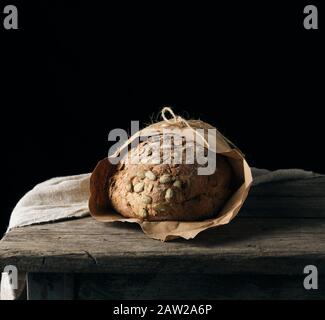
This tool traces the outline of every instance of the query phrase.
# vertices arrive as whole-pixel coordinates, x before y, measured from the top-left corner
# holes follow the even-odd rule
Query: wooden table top
[[[314,264],[320,269],[325,269],[325,176],[306,180],[279,182],[277,188],[267,184],[253,188],[243,209],[235,219],[227,225],[204,231],[192,240],[179,239],[169,242],[162,242],[148,238],[137,225],[126,223],[105,224],[94,220],[90,217],[40,225],[36,225],[13,229],[0,241],[0,267],[10,264],[16,265],[20,271],[34,272],[129,273],[146,273],[151,272],[172,273],[239,274],[243,273],[262,274],[301,274],[305,265]]]

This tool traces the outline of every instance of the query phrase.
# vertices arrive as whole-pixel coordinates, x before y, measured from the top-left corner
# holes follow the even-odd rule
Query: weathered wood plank
[[[305,217],[310,218],[312,217],[325,218],[325,176],[318,177],[309,179],[299,180],[280,181],[276,183],[265,183],[252,188],[246,201],[240,213],[240,217]]]
[[[106,224],[100,223],[90,218],[14,229],[0,243],[0,265],[15,264],[21,271],[40,272],[104,272],[117,273],[150,272],[183,273],[224,274],[232,273],[277,274],[301,274],[304,266],[308,264],[314,264],[320,268],[325,268],[325,219],[290,219],[254,218],[236,219],[228,225],[206,231],[191,241],[181,240],[164,243],[151,239],[144,235],[137,225],[125,224]]]
[[[145,274],[131,274],[127,275],[113,274],[80,274],[76,276],[78,280],[78,289],[76,293],[76,299],[130,299],[134,300],[141,299],[251,299],[323,299],[325,296],[325,277],[319,278],[317,290],[306,290],[303,286],[304,274],[294,276],[282,275],[220,275],[198,274],[189,274],[147,273]]]
[[[174,274],[161,272],[162,273],[116,274],[72,274],[50,273],[28,274],[28,300],[79,299],[83,300],[100,299],[184,299],[322,299],[325,295],[325,277],[318,278],[318,290],[306,290],[303,286],[304,274],[294,276],[282,275],[230,275],[190,274],[178,273]]]
[[[325,218],[325,197],[302,197],[298,198],[294,197],[273,197],[269,196],[264,198],[251,195],[249,196],[242,209],[239,217],[257,217],[290,218]]]
[[[267,196],[276,197],[292,197],[296,198],[303,197],[310,197],[317,198],[325,197],[325,175],[323,176],[308,179],[296,180],[281,181],[261,184],[256,186],[253,186],[250,191],[250,196],[263,197],[269,197]]]
[[[27,300],[72,300],[75,298],[74,287],[74,274],[56,273],[27,273]]]

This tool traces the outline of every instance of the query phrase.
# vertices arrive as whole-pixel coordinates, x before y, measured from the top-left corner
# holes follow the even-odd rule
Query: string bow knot
[[[193,131],[195,135],[199,136],[203,141],[205,145],[209,148],[209,144],[207,140],[205,139],[204,135],[201,134],[189,124],[187,120],[186,120],[180,116],[176,116],[172,109],[169,107],[164,107],[161,112],[161,116],[165,122],[171,125],[176,125],[181,127],[186,126],[192,131]],[[169,113],[172,117],[173,118],[168,118],[166,117],[166,113]]]

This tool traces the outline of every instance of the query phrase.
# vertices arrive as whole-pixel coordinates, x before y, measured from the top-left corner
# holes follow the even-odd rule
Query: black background
[[[0,235],[5,229],[12,209],[21,196],[37,183],[54,176],[69,175],[90,172],[101,158],[106,157],[108,146],[107,137],[109,130],[118,127],[128,129],[132,120],[139,120],[144,124],[165,105],[171,105],[176,112],[188,117],[199,118],[216,126],[243,150],[250,165],[270,169],[297,167],[324,173],[323,132],[324,49],[323,8],[317,1],[299,2],[269,1],[175,2],[158,1],[144,2],[95,2],[23,1],[7,1],[0,4],[0,13],[6,4],[16,4],[19,11],[19,30],[4,30],[0,24],[1,50],[0,70],[1,142],[1,184],[4,188],[0,204]],[[304,30],[303,25],[303,7],[308,4],[317,5],[319,13],[319,30]]]

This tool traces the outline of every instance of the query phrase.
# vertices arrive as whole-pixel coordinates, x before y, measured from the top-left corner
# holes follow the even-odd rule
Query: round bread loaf
[[[177,220],[190,221],[208,218],[219,211],[231,194],[232,170],[226,158],[216,153],[216,171],[211,175],[198,175],[198,170],[200,166],[195,159],[188,165],[190,155],[196,155],[198,150],[194,143],[185,143],[184,138],[178,143],[172,141],[171,148],[166,148],[162,140],[163,136],[156,136],[141,143],[136,147],[128,152],[125,158],[118,164],[114,173],[108,180],[108,194],[112,207],[123,216],[130,218],[137,218],[150,221]],[[202,147],[204,152],[208,151]]]

